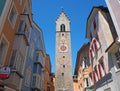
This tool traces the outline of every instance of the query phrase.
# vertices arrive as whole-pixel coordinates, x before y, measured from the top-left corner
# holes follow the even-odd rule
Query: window
[[[6,2],[6,0],[0,0],[0,17],[1,15],[3,10]]]
[[[93,38],[92,42],[93,40],[93,46],[95,53],[100,47],[100,45],[96,38]]]
[[[98,65],[99,75],[100,79],[101,78],[105,76],[105,67],[103,58],[102,57]]]
[[[89,78],[85,78],[84,81],[84,86],[87,87],[89,86],[88,79]]]
[[[30,48],[30,58],[33,59],[34,49],[34,43],[31,43]]]
[[[88,58],[84,57],[83,58],[82,63],[82,67],[83,69],[87,67],[87,60],[86,59]]]
[[[94,30],[96,30],[96,20],[94,18],[93,25]]]
[[[26,76],[25,81],[25,85],[28,86],[30,85],[30,81],[31,71],[31,67],[28,67],[26,71]]]
[[[65,25],[63,23],[60,27],[61,32],[65,32]]]
[[[117,51],[115,54],[117,66],[117,68],[120,68],[120,51]]]
[[[22,74],[23,69],[22,71],[21,69],[23,68],[24,61],[23,57],[19,51],[17,50],[13,50],[12,53],[10,61],[10,67],[14,69],[21,74]]]
[[[92,74],[91,72],[89,75],[89,80],[91,87],[93,85]]]
[[[3,65],[4,63],[4,62],[6,55],[8,47],[8,41],[4,38],[6,37],[2,36],[0,42],[0,65]]]
[[[22,33],[26,35],[27,39],[29,38],[29,31],[27,25],[24,20],[20,20],[20,21],[18,29],[18,33]]]
[[[20,20],[18,30],[18,32],[22,32],[22,28],[24,23],[24,20]]]
[[[17,11],[14,5],[13,6],[10,12],[9,16],[9,20],[12,26],[14,26],[17,18]]]

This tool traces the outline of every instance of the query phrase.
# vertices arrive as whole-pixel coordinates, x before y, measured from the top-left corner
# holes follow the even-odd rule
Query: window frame
[[[19,53],[21,52],[17,49],[13,49],[11,54],[10,63],[9,62],[10,67],[14,69],[19,73],[20,73],[21,76],[23,73],[23,69],[20,68],[23,68],[24,62],[24,55],[23,57],[22,53]],[[15,55],[14,58],[15,56],[14,60],[11,59],[13,55],[13,51],[16,51]],[[13,60],[13,65],[11,65],[11,63]],[[19,65],[18,66],[18,64],[19,64]]]
[[[3,60],[1,64],[0,62],[0,66],[3,66],[5,61],[6,55],[7,57],[7,53],[9,46],[9,42],[5,36],[4,35],[3,33],[0,39],[0,45],[2,41],[5,41],[7,45],[6,44],[6,48],[3,49],[5,49],[4,54],[4,56],[3,54],[0,60]]]
[[[10,23],[10,24],[12,27],[13,29],[17,20],[18,12],[16,7],[14,3],[14,1],[11,6],[10,13],[9,11],[8,19]],[[13,21],[10,20],[10,16],[13,9],[14,7],[15,11],[15,15]]]
[[[120,51],[119,49],[118,51],[116,51],[114,55],[115,55],[115,57],[116,61],[115,59],[116,64],[116,68],[119,69],[120,69],[120,65],[119,67],[120,63]],[[117,62],[118,60],[119,62]]]
[[[61,24],[60,26],[60,30],[61,32],[65,32],[66,28],[65,29],[65,24]]]
[[[30,86],[30,84],[31,72],[32,70],[30,65],[26,70],[26,74],[25,81],[25,86]]]

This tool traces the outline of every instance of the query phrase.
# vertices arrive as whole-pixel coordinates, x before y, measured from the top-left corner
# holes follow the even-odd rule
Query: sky
[[[57,18],[63,9],[66,14],[69,18],[71,23],[70,26],[71,35],[71,39],[72,57],[72,74],[74,74],[74,72],[76,61],[77,53],[80,48],[81,48],[84,43],[89,41],[89,40],[85,38],[86,31],[86,27],[87,19],[90,13],[92,8],[95,6],[101,6],[101,5],[106,7],[106,4],[104,0],[32,0],[32,9],[33,19],[38,26],[42,29],[44,40],[45,47],[46,49],[46,53],[50,55],[50,58],[52,67],[52,71],[54,74],[55,70],[55,48],[56,30],[56,26],[55,22]]]

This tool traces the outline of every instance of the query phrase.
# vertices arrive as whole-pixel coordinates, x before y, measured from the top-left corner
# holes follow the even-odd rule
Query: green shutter
[[[0,0],[0,17],[1,15],[3,10],[6,0]]]

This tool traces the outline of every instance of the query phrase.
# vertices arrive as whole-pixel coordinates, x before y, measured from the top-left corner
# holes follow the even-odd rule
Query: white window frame
[[[1,58],[2,62],[0,64],[1,67],[2,65],[3,67],[4,63],[7,53],[9,46],[9,42],[5,36],[4,35],[3,33],[0,39],[0,45],[3,39],[4,41],[5,39],[6,44],[7,42],[7,47],[5,48],[4,55],[3,54]]]
[[[13,2],[8,16],[8,19],[13,29],[15,25],[17,19],[18,13],[17,9],[14,3],[15,2]],[[11,12],[13,9],[14,8],[16,12],[16,14],[14,18],[13,22],[11,22],[10,17]]]

